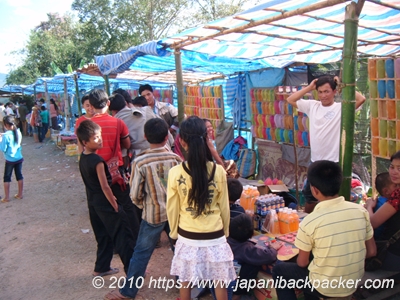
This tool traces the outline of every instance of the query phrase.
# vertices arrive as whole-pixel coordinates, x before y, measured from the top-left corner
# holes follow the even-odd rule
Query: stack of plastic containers
[[[285,204],[283,198],[277,195],[273,194],[268,194],[264,195],[258,196],[255,202],[254,209],[254,226],[256,230],[262,230],[262,228],[269,213],[273,210],[277,212],[280,208],[283,208]]]
[[[308,118],[305,114],[299,113],[286,101],[289,96],[300,88],[296,86],[280,86],[273,89],[254,88],[250,90],[251,100],[250,106],[253,116],[252,133],[254,137],[267,140],[292,144],[296,141],[296,144],[302,146],[309,146],[309,133],[308,135],[309,122]],[[312,98],[312,93],[306,96]]]
[[[372,145],[372,149],[373,155],[384,158],[388,158],[398,150],[400,149],[400,58],[376,58],[368,60],[368,70],[370,82],[370,100]]]
[[[254,229],[259,231],[272,233],[275,234],[284,234],[297,231],[299,224],[299,218],[296,210],[284,207],[285,203],[283,197],[273,194],[260,195],[256,187],[248,185],[245,185],[240,199],[240,204],[245,210],[246,214],[253,216],[254,222]]]
[[[256,200],[260,195],[259,191],[258,191],[257,187],[249,185],[244,185],[243,190],[240,200],[240,204],[244,209],[246,213],[252,216],[254,214],[255,208],[254,210]]]

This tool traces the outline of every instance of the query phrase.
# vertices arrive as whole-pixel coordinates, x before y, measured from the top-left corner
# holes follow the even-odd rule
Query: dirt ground
[[[111,266],[121,269],[118,274],[104,278],[104,286],[100,288],[94,287],[92,272],[94,267],[96,244],[89,220],[84,187],[78,168],[77,157],[68,157],[49,140],[42,144],[34,143],[33,137],[23,137],[23,147],[24,199],[20,200],[13,199],[8,203],[0,203],[0,300],[17,300],[21,299],[38,300],[54,299],[59,300],[80,299],[84,300],[101,299],[124,278],[123,266],[118,256],[114,256]],[[162,247],[155,250],[147,269],[146,277],[141,292],[150,300],[176,300],[179,296],[179,291],[174,288],[167,290],[162,287],[162,281],[158,281],[158,287],[149,288],[149,279],[174,279],[169,273],[172,255],[166,235],[162,233]],[[10,194],[17,194],[17,185],[13,177]],[[201,296],[201,300],[212,300],[211,294]],[[0,163],[0,173],[2,178],[4,164]],[[400,299],[396,296],[389,299]],[[4,196],[1,189],[0,195]],[[0,160],[4,160],[2,154]]]
[[[78,168],[77,157],[68,157],[49,140],[42,144],[34,143],[33,137],[23,137],[23,151],[24,199],[20,200],[12,199],[8,204],[0,203],[0,299],[14,300],[21,299],[39,300],[56,299],[102,299],[112,285],[117,286],[118,279],[124,277],[123,267],[119,257],[115,255],[112,262],[112,267],[118,267],[120,271],[113,280],[111,276],[105,277],[103,288],[94,288],[92,275],[95,258],[96,244],[89,220],[84,187]],[[166,236],[163,232],[161,248],[155,250],[147,270],[146,278],[142,290],[148,299],[161,300],[175,300],[180,294],[175,288],[166,291],[162,287],[162,282],[159,283],[160,288],[148,288],[150,277],[173,279],[169,272],[172,255]],[[17,185],[13,176],[10,195],[17,194]],[[212,296],[206,295],[200,299],[211,300]],[[84,229],[89,229],[89,233],[83,233]],[[0,171],[3,175],[3,162]],[[1,189],[0,195],[4,196]]]

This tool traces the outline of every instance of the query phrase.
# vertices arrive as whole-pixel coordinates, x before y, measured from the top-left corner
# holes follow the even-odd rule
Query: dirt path
[[[94,265],[96,245],[89,221],[84,188],[78,169],[77,157],[68,157],[51,142],[36,144],[31,137],[23,137],[23,153],[24,157],[23,170],[25,188],[23,201],[13,199],[7,204],[0,203],[0,299],[14,300],[19,299],[41,300],[54,299],[102,299],[109,289],[112,282],[111,277],[105,277],[105,284],[103,288],[94,288],[92,282],[92,273]],[[155,251],[148,267],[143,291],[149,299],[162,300],[175,300],[179,295],[178,290],[173,288],[167,292],[161,288],[147,288],[150,277],[172,279],[169,273],[172,252],[169,248],[167,238],[163,232],[161,248]],[[112,266],[124,270],[118,256],[114,256]],[[14,195],[18,190],[13,176],[10,195]],[[2,161],[0,169],[2,179],[4,159],[0,157]],[[125,274],[121,271],[116,276],[122,278]],[[81,229],[89,229],[89,233],[83,233]],[[201,299],[212,299],[210,295]]]

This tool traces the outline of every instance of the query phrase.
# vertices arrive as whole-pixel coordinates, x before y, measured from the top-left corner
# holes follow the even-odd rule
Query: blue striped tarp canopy
[[[74,78],[75,73],[72,74],[59,74],[52,77],[43,77],[37,78],[36,82],[30,85],[7,85],[1,88],[0,89],[0,94],[21,94],[32,95],[36,90],[36,93],[45,93],[45,82],[47,85],[47,89],[49,93],[60,94],[64,94],[64,79],[67,79],[67,94],[75,94],[76,90]],[[113,79],[109,79],[111,92],[118,88],[129,89],[138,89],[140,84],[147,83],[158,88],[170,88],[171,84],[167,84],[148,80],[143,80],[139,83],[128,78],[117,78]],[[105,81],[103,77],[99,76],[94,76],[83,74],[77,74],[78,78],[77,82],[79,91],[89,91],[95,88],[105,89]]]
[[[217,20],[195,28],[189,29],[160,41],[151,41],[119,53],[95,57],[102,74],[119,73],[129,69],[151,72],[167,72],[175,69],[173,51],[176,47],[182,50],[182,70],[198,71],[214,73],[231,74],[242,71],[248,71],[271,67],[284,67],[294,62],[313,63],[327,63],[341,60],[344,37],[345,8],[353,1],[337,0],[270,0],[251,9],[235,15]],[[358,53],[363,55],[384,56],[400,53],[400,0],[366,0],[362,8],[359,20],[358,37]]]

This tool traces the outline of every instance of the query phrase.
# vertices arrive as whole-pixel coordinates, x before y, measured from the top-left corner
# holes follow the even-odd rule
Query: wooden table
[[[299,254],[299,250],[294,244],[294,240],[293,238],[293,242],[285,242],[281,240],[279,240],[279,237],[284,236],[284,234],[279,235],[265,234],[261,234],[259,235],[253,236],[252,240],[262,247],[266,247],[266,243],[270,243],[273,240],[281,241],[283,242],[283,246],[278,250],[278,253],[277,258],[282,261],[286,261],[289,260]]]
[[[62,150],[65,150],[67,144],[76,144],[77,142],[77,137],[76,135],[70,136],[64,136],[58,135],[57,137],[57,141],[56,143],[58,148]]]

